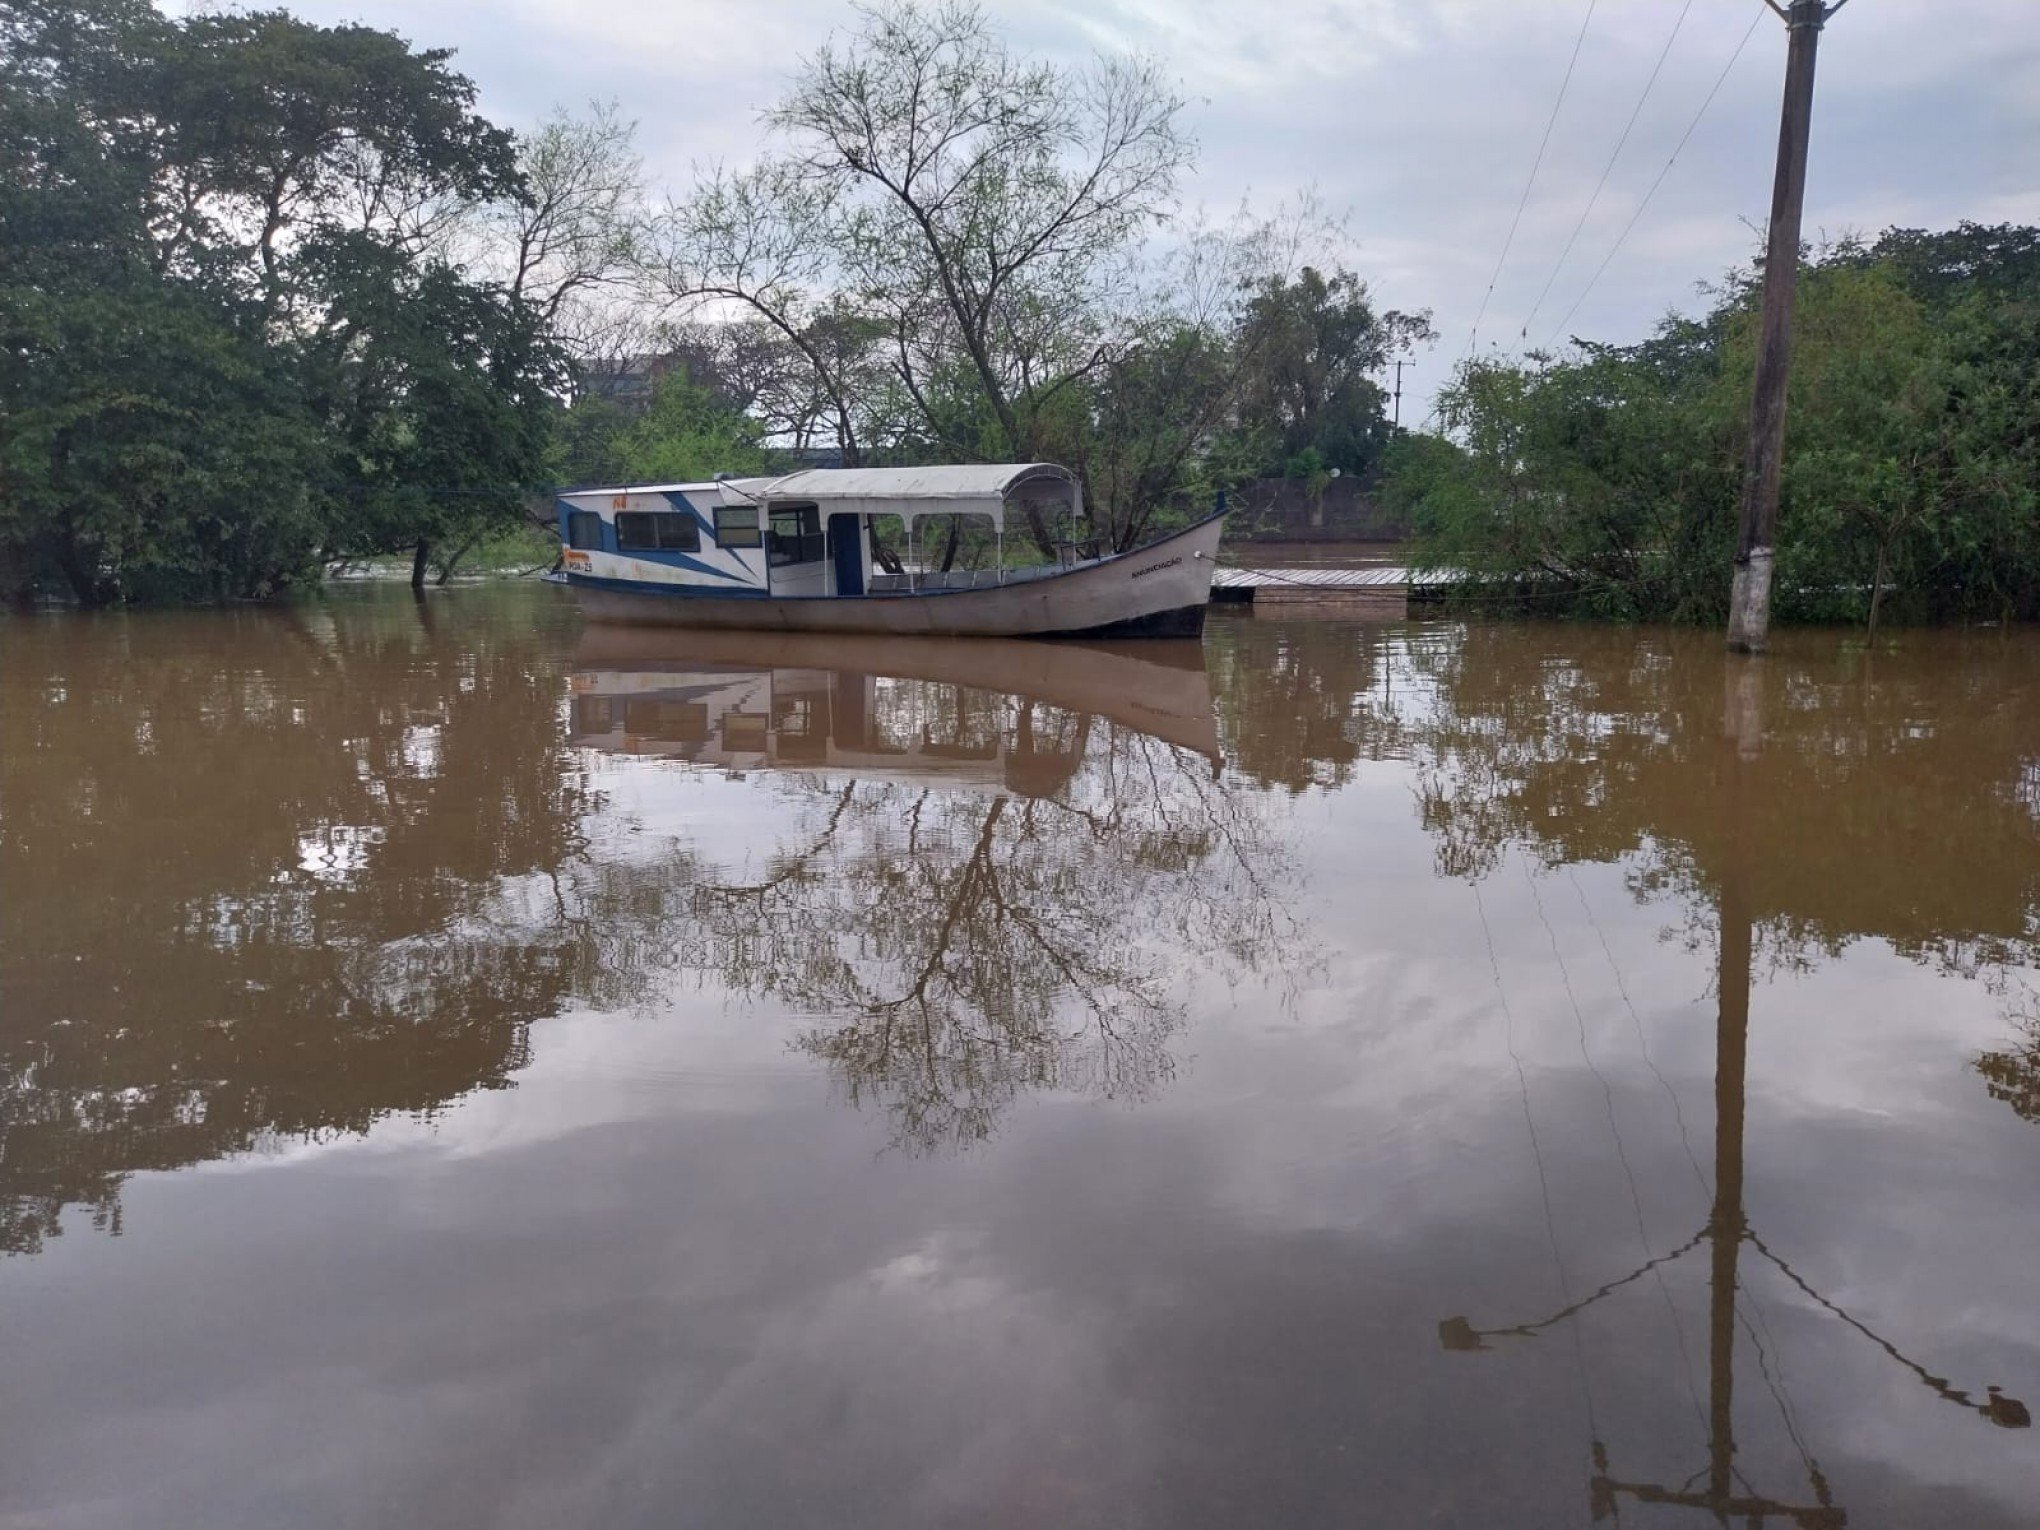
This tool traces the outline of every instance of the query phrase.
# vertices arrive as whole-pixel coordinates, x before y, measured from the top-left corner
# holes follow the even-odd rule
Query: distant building
[[[788,472],[816,469],[835,469],[844,465],[840,448],[836,445],[799,447],[795,446],[781,447],[773,446],[768,440],[767,444],[777,462]]]
[[[582,367],[583,395],[603,399],[630,413],[640,412],[648,406],[660,380],[682,362],[678,353],[649,353],[590,359]]]

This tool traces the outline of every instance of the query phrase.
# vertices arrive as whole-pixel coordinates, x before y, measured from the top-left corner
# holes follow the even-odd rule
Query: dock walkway
[[[1262,607],[1307,607],[1358,614],[1396,617],[1406,614],[1409,598],[1458,581],[1458,574],[1442,570],[1418,570],[1402,565],[1380,565],[1355,568],[1292,567],[1284,568],[1221,567],[1214,572],[1211,598],[1217,602],[1250,602]]]

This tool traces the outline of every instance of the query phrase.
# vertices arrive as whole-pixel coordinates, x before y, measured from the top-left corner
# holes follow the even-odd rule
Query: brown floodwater
[[[358,588],[285,610],[5,618],[0,630],[0,1527],[1121,1526],[1687,1525],[2034,1526],[2040,1515],[2040,740],[2040,632],[1789,633],[1768,660],[1734,667],[1708,633],[1576,626],[1215,620],[1200,649],[586,634],[557,590],[499,584],[433,594]]]

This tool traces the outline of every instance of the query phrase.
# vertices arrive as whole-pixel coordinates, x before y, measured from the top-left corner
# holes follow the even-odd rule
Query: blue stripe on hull
[[[736,588],[621,579],[595,576],[569,570],[566,578],[571,587],[598,589],[628,594],[686,598],[743,599],[770,599],[769,592],[750,585]],[[837,597],[808,597],[832,599]]]

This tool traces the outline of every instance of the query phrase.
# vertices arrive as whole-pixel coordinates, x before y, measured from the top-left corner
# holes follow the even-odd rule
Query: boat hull
[[[589,620],[602,623],[721,630],[955,636],[1052,637],[1184,637],[1201,633],[1224,517],[1214,516],[1173,536],[1101,562],[1027,581],[978,589],[848,597],[792,597],[720,595],[593,579],[571,572],[568,580]]]

